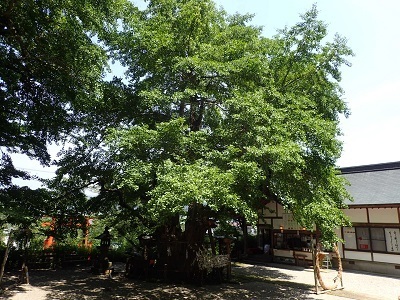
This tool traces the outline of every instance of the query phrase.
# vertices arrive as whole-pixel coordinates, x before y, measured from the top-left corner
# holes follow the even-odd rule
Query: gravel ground
[[[127,279],[122,272],[117,272],[112,280],[104,276],[90,274],[86,269],[30,271],[30,285],[20,285],[12,284],[16,278],[8,274],[5,293],[0,295],[0,299],[18,300],[22,299],[35,300],[84,300],[117,299],[136,299],[140,300],[155,299],[222,299],[236,300],[252,299],[311,299],[332,300],[336,299],[389,300],[397,300],[400,293],[400,279],[366,274],[345,272],[343,276],[344,289],[315,295],[314,278],[312,269],[281,265],[271,265],[265,266],[246,264],[234,264],[233,269],[233,279],[228,283],[199,286],[177,283],[150,282]],[[329,282],[336,274],[333,270],[323,272],[324,281]]]

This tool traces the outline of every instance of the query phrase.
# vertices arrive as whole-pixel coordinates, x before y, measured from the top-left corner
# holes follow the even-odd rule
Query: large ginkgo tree
[[[250,221],[256,219],[258,209],[267,201],[277,201],[293,213],[298,222],[309,229],[317,225],[325,241],[336,241],[334,230],[348,221],[341,211],[348,196],[342,178],[337,175],[336,162],[341,153],[339,116],[349,114],[339,84],[341,78],[340,67],[349,64],[345,59],[353,53],[346,45],[346,40],[336,34],[328,43],[326,25],[318,19],[316,6],[303,14],[299,23],[279,31],[275,37],[262,37],[261,28],[250,25],[251,15],[228,15],[209,0],[152,0],[143,11],[133,7],[126,11],[119,30],[109,38],[107,46],[126,71],[121,79],[115,78],[106,90],[103,99],[96,103],[94,113],[87,115],[87,124],[76,139],[76,147],[66,152],[53,187],[68,189],[74,184],[82,186],[86,183],[99,184],[99,195],[88,202],[91,207],[114,217],[112,225],[123,233],[136,230],[183,243],[195,252],[201,248],[207,232],[215,221],[223,221],[239,217]]]

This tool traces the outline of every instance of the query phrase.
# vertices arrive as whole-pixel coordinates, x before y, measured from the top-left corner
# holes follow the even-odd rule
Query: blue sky
[[[396,161],[400,161],[400,143],[397,132],[400,128],[400,16],[400,1],[392,0],[281,0],[216,0],[217,5],[221,5],[229,13],[254,13],[253,23],[264,27],[264,35],[268,37],[276,33],[277,29],[293,25],[300,20],[299,14],[305,13],[315,2],[320,13],[320,19],[328,24],[328,30],[330,35],[338,33],[348,39],[348,44],[356,54],[350,59],[353,67],[343,67],[341,85],[345,91],[345,99],[351,111],[350,118],[341,120],[343,148],[342,156],[338,162],[341,167]]]
[[[387,162],[400,160],[400,143],[397,132],[400,128],[400,24],[400,1],[391,0],[263,0],[216,0],[217,5],[222,7],[230,14],[237,12],[254,14],[253,24],[265,27],[263,33],[267,37],[274,35],[277,29],[293,25],[300,20],[299,15],[310,9],[315,2],[320,13],[320,19],[327,23],[330,36],[338,33],[348,39],[348,45],[352,48],[356,55],[350,59],[352,67],[343,67],[341,85],[345,91],[345,99],[351,111],[350,118],[341,120],[343,148],[343,153],[338,162],[338,166],[343,167]],[[54,168],[42,168],[37,162],[31,161],[22,156],[17,155],[14,161],[16,166],[30,171],[37,170],[33,173],[41,177],[49,177],[53,175]],[[143,0],[137,0],[136,3],[143,3]]]

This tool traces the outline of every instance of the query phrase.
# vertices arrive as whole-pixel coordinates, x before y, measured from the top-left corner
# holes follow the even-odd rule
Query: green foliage
[[[28,228],[31,225],[36,223],[46,212],[51,195],[47,190],[43,189],[32,190],[27,187],[20,187],[12,186],[4,189],[0,189],[0,207],[1,211],[0,218],[0,224],[10,224],[19,226],[24,228]]]
[[[27,173],[15,169],[9,153],[23,153],[45,165],[50,164],[50,157],[47,150],[47,143],[62,141],[82,131],[82,122],[85,122],[85,117],[105,94],[111,94],[112,84],[105,85],[103,78],[106,70],[109,53],[104,43],[118,30],[118,20],[122,12],[130,4],[123,0],[77,1],[65,1],[3,0],[0,5],[0,153],[0,205],[1,211],[0,222],[26,226],[35,224],[36,220],[46,215],[56,216],[85,213],[84,209],[78,208],[77,202],[84,203],[81,192],[77,189],[69,192],[69,200],[62,190],[57,195],[41,189],[33,191],[26,187],[17,187],[12,184],[12,178],[32,179]],[[64,198],[64,203],[59,196]]]
[[[128,21],[119,41],[119,58],[128,69],[127,75],[138,98],[138,109],[144,112],[130,128],[110,131],[108,144],[113,154],[112,159],[119,162],[117,179],[119,189],[137,192],[138,200],[132,204],[154,221],[167,219],[172,214],[185,214],[192,203],[201,204],[220,215],[225,211],[253,218],[262,198],[280,201],[285,208],[292,210],[298,221],[308,227],[315,223],[329,242],[335,240],[333,229],[348,222],[340,210],[349,196],[344,188],[344,183],[335,170],[335,163],[340,155],[341,145],[337,137],[340,133],[338,123],[340,114],[349,114],[340,87],[340,66],[348,63],[345,57],[353,54],[342,37],[336,36],[333,42],[322,44],[327,32],[326,25],[317,19],[316,6],[304,14],[300,23],[280,31],[271,40],[260,37],[260,29],[245,25],[250,16],[226,16],[225,12],[216,9],[211,1],[150,1],[148,9],[137,13]]]
[[[231,219],[229,222],[220,222],[217,227],[217,228],[214,229],[214,235],[216,236],[229,237],[234,238],[237,240],[241,239],[242,233],[241,229],[237,226],[232,225]]]
[[[291,210],[298,221],[308,227],[315,223],[328,241],[335,241],[334,228],[347,223],[341,210],[349,196],[344,188],[344,181],[336,175],[335,163],[341,152],[339,116],[348,112],[339,83],[341,65],[349,65],[346,58],[353,54],[342,37],[336,36],[332,42],[324,43],[327,33],[326,25],[317,19],[317,7],[312,7],[295,26],[281,30],[272,38],[262,37],[260,28],[248,25],[252,16],[228,15],[210,0],[152,0],[143,12],[123,2],[108,0],[83,5],[73,2],[26,2],[35,17],[30,16],[22,3],[6,2],[1,11],[2,25],[0,44],[4,62],[15,61],[16,71],[0,62],[1,99],[10,99],[4,113],[10,139],[0,139],[3,147],[29,153],[46,163],[45,142],[68,135],[73,147],[62,151],[56,178],[47,184],[53,190],[52,201],[42,201],[46,212],[57,216],[98,215],[133,244],[140,232],[150,233],[163,226],[178,229],[179,214],[188,222],[196,220],[202,231],[203,219],[211,217],[224,220],[240,216],[254,221],[262,200],[274,200]],[[101,78],[109,54],[127,68],[124,77],[105,82]],[[97,184],[99,194],[91,199],[86,198],[81,190]],[[15,129],[16,125],[32,135],[34,141],[26,142],[23,135]],[[10,28],[28,28],[21,44],[18,35]],[[21,114],[11,115],[11,107],[21,106]],[[11,27],[3,25],[8,20],[14,21]],[[45,117],[39,119],[38,108]],[[120,28],[115,21],[120,15]],[[93,42],[95,37],[101,39],[100,43]],[[26,92],[33,87],[35,93]]]
[[[117,26],[116,20],[123,2],[118,0],[88,1],[83,5],[80,1],[12,1],[4,0],[0,7],[0,91],[2,131],[0,141],[0,146],[13,151],[19,151],[37,159],[46,164],[50,161],[46,148],[46,142],[65,136],[77,125],[79,116],[72,114],[76,108],[84,108],[97,98],[101,90],[101,79],[107,59],[106,51],[95,41],[94,36],[104,40]]]

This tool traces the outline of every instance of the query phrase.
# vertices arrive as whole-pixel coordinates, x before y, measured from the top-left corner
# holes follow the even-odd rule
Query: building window
[[[309,248],[311,244],[311,235],[307,232],[303,232],[298,234],[296,233],[279,233],[275,232],[273,236],[274,238],[274,248],[277,249],[287,249],[298,250],[309,249]]]
[[[365,227],[356,227],[357,246],[357,249],[360,250],[370,250],[370,241],[369,228]]]
[[[386,252],[385,232],[384,229],[385,228],[370,228],[371,236],[371,241],[372,249],[373,251],[382,252]]]

